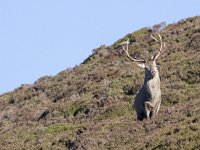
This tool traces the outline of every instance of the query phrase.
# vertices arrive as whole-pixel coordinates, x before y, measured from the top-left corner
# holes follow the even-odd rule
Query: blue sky
[[[33,83],[40,77],[47,75],[55,75],[59,72],[67,68],[73,67],[79,64],[92,53],[92,50],[104,44],[109,45],[125,35],[143,27],[150,27],[153,25],[164,21],[169,24],[185,18],[200,15],[200,1],[196,0],[167,0],[163,1],[157,0],[98,0],[26,0],[0,0],[0,66],[1,70],[0,81],[0,94],[10,91],[18,87],[22,84],[29,84]]]

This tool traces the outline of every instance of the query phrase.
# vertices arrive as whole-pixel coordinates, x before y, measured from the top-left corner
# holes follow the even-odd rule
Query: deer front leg
[[[157,115],[160,108],[161,101],[159,101],[157,105],[156,112],[155,110],[155,115]]]
[[[146,119],[149,120],[150,116],[151,118],[150,114],[152,110],[154,107],[153,103],[152,103],[148,101],[146,102],[145,103],[145,109]]]
[[[150,118],[152,119],[156,116],[159,105],[159,103],[156,103],[150,114]]]
[[[161,101],[160,101],[156,103],[154,107],[153,107],[151,112],[150,113],[150,118],[153,118],[157,115],[160,108]]]

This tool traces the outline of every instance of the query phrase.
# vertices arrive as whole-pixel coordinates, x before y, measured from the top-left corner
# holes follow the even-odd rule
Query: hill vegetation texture
[[[68,149],[73,150],[78,149],[82,150],[109,149],[179,149],[200,149],[200,16],[185,19],[173,24],[167,25],[163,23],[156,25],[151,28],[143,28],[127,35],[110,46],[102,46],[94,50],[92,55],[86,59],[83,63],[76,67],[62,71],[55,76],[46,76],[39,79],[33,84],[29,85],[23,85],[12,92],[6,93],[0,96],[0,150],[33,150],[60,150]],[[130,38],[130,52],[133,57],[142,58],[148,58],[159,49],[159,45],[149,36],[152,34],[156,36],[156,32],[160,32],[166,45],[166,47],[157,61],[159,69],[161,81],[162,101],[161,108],[158,115],[153,120],[147,121],[137,121],[135,112],[133,108],[134,97],[143,83],[144,71],[128,59],[118,44]]]

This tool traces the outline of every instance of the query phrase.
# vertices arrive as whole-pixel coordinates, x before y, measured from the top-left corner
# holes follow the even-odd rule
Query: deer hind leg
[[[152,111],[154,107],[154,104],[149,101],[145,102],[145,110],[146,118],[147,120],[152,117]]]
[[[142,121],[144,121],[142,120],[146,117],[144,112],[140,112],[142,113],[138,113],[137,116],[137,120]]]

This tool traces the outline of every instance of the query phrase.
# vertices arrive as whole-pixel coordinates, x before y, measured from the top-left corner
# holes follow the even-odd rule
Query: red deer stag
[[[158,32],[158,35],[160,40],[157,39],[151,35],[151,36],[156,42],[160,44],[160,48],[154,57],[153,55],[150,60],[148,60],[132,58],[129,53],[129,45],[130,43],[128,39],[127,41],[121,43],[122,48],[125,52],[129,59],[137,63],[138,66],[144,68],[145,72],[144,83],[143,85],[137,94],[135,98],[134,105],[135,110],[137,114],[137,119],[140,120],[147,119],[147,121],[150,117],[150,119],[154,118],[157,114],[160,108],[161,100],[160,80],[158,69],[156,65],[156,60],[160,55],[163,48],[164,46],[165,48],[165,43],[162,42],[162,38]]]

